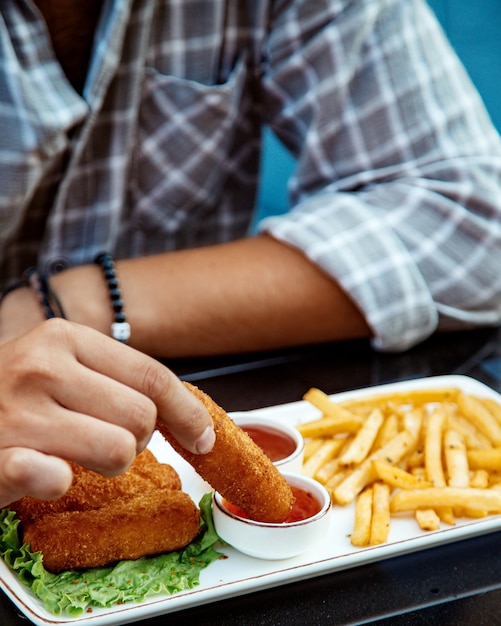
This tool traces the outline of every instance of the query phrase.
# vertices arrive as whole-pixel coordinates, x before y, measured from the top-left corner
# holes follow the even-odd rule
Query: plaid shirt
[[[375,348],[400,351],[429,336],[435,329],[499,324],[501,317],[501,144],[484,108],[426,5],[420,0],[105,0],[83,96],[73,90],[53,55],[44,22],[30,0],[8,0],[0,10],[0,284],[8,282],[33,262],[50,269],[88,262],[103,248],[121,258],[233,240],[247,235],[255,203],[262,125],[266,122],[298,159],[290,187],[290,212],[262,220],[259,227],[300,250],[339,283],[363,311],[375,335]]]

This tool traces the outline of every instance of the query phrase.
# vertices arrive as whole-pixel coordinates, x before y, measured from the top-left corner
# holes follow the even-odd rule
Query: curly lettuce
[[[9,568],[15,572],[22,583],[28,586],[43,604],[46,610],[55,615],[78,616],[94,607],[109,608],[115,605],[130,602],[141,602],[152,596],[162,594],[171,595],[198,585],[201,571],[222,556],[214,547],[218,539],[212,520],[211,493],[203,495],[199,505],[201,525],[199,536],[184,549],[151,557],[145,557],[132,561],[121,561],[111,566],[69,571],[54,575],[43,567],[43,555],[39,552],[32,553],[28,544],[22,544],[18,532],[19,521],[14,512],[6,509],[0,512],[0,554]]]

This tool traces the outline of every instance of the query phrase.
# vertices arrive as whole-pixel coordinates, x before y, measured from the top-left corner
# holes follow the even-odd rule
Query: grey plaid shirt
[[[102,248],[127,257],[233,240],[246,235],[252,218],[258,177],[261,127],[266,122],[298,159],[290,187],[290,212],[263,220],[259,227],[300,250],[339,282],[363,311],[375,334],[374,345],[381,350],[402,350],[427,337],[436,329],[499,324],[501,317],[501,144],[477,95],[425,4],[420,0],[105,0],[83,96],[74,92],[53,55],[43,21],[30,0],[8,0],[0,10],[0,278],[3,285],[34,263],[48,269],[89,262]]]

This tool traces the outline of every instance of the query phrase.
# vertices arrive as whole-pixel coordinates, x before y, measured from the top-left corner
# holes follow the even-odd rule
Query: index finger
[[[138,351],[87,327],[72,324],[74,331],[75,356],[82,365],[124,384],[147,396],[155,403],[159,420],[166,425],[182,446],[191,452],[204,455],[212,449],[215,439],[213,421],[206,408],[183,384],[173,372],[156,360]]]

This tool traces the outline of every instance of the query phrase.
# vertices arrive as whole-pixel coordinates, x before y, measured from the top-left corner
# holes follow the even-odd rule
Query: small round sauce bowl
[[[247,432],[254,441],[267,455],[281,472],[301,473],[304,455],[304,441],[302,436],[296,428],[280,421],[248,414],[244,412],[230,414],[233,421],[243,430]]]
[[[213,518],[216,531],[220,538],[239,551],[252,557],[269,560],[287,559],[307,551],[327,537],[330,519],[331,503],[330,496],[325,487],[313,479],[299,474],[283,472],[284,476],[293,489],[296,500],[290,519],[282,523],[265,523],[252,520],[228,502],[216,491],[213,495]]]

